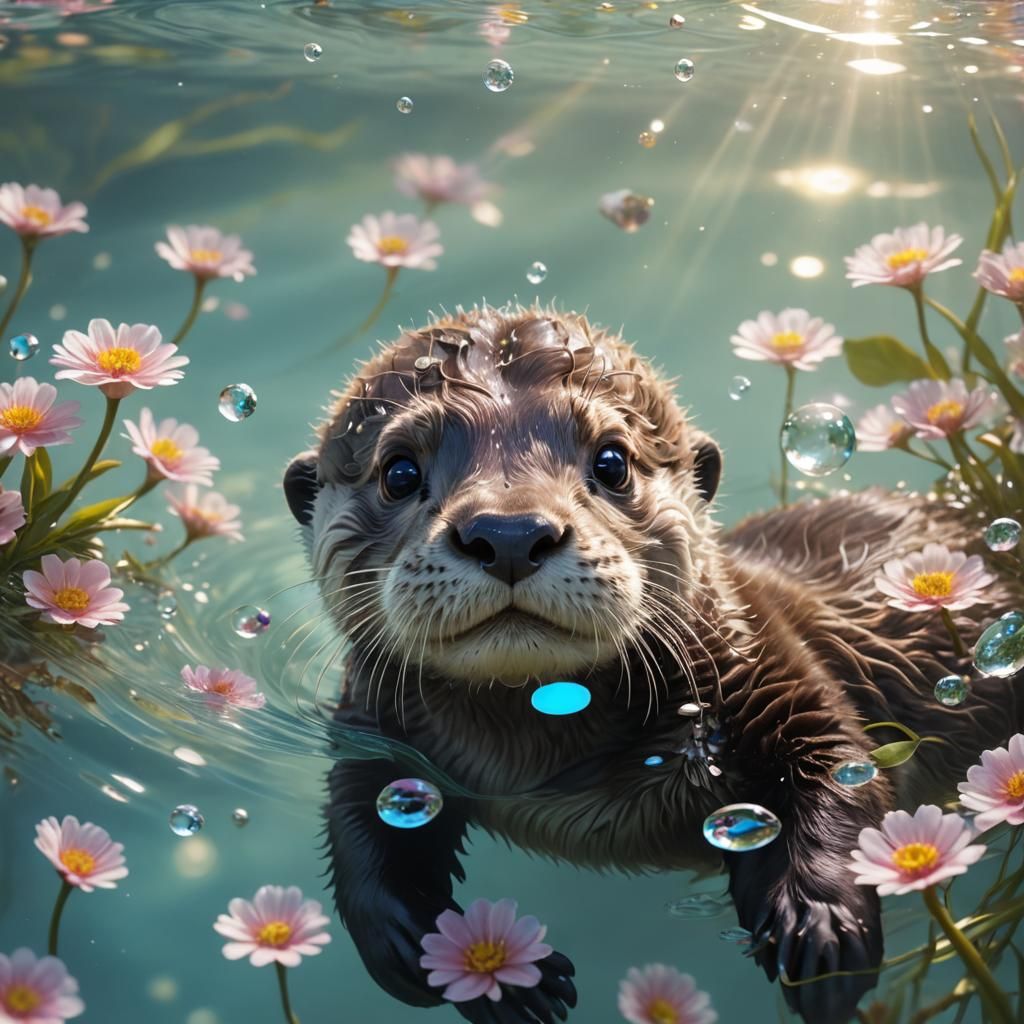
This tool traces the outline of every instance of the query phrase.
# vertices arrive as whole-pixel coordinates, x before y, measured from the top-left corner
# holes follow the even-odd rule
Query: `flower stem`
[[[172,339],[169,344],[180,346],[186,336],[193,326],[200,311],[205,288],[208,282],[207,278],[196,276],[193,299],[192,304],[185,319]]]
[[[187,535],[186,538],[177,546],[165,555],[151,561],[144,563],[143,567],[146,571],[162,567],[170,562],[185,550],[196,538]]]
[[[285,967],[278,962],[275,965],[281,997],[282,1006],[287,1024],[299,1024],[298,1018],[294,1013],[291,1008],[287,984],[287,972]]]
[[[29,288],[32,279],[31,268],[33,253],[38,240],[33,238],[22,237],[22,260],[19,280],[11,299],[3,316],[0,320],[0,338],[4,337],[7,328],[18,306]]]
[[[400,268],[396,267],[388,267],[385,287],[377,303],[360,326],[356,330],[345,336],[338,342],[338,348],[356,339],[372,326],[382,313],[393,292]]]
[[[953,642],[955,654],[959,657],[966,657],[967,653],[966,649],[958,630],[948,609],[944,607],[940,607],[940,614],[948,632]]]
[[[925,351],[934,376],[943,380],[947,380],[952,376],[949,366],[941,352],[932,342],[928,332],[925,313],[923,293],[920,284],[910,289],[914,300],[920,334]]]
[[[1001,990],[991,972],[977,950],[958,927],[939,897],[935,886],[929,886],[923,892],[925,905],[944,932],[977,985],[980,994],[995,1024],[1014,1024],[1014,1016],[1008,996]]]
[[[65,498],[53,515],[53,521],[58,520],[70,506],[83,488],[88,478],[89,473],[101,454],[112,431],[121,399],[107,398],[104,419],[97,439],[82,468],[74,480]]]
[[[796,375],[794,368],[788,364],[784,366],[787,376],[783,421],[783,424],[791,413],[792,409]],[[788,500],[788,473],[789,463],[784,449],[781,449],[780,499],[782,507],[786,507]]]
[[[48,953],[52,956],[57,956],[59,929],[61,918],[66,902],[74,887],[63,878],[62,885],[54,907],[50,922],[48,940]]]

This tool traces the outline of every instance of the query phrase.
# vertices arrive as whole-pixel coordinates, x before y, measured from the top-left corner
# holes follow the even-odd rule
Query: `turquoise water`
[[[0,714],[0,751],[6,782],[0,798],[0,950],[42,945],[58,881],[32,846],[34,822],[51,813],[96,821],[125,843],[130,875],[115,891],[73,896],[63,920],[61,953],[82,983],[86,1021],[209,1024],[278,1019],[272,973],[225,961],[211,923],[231,899],[270,881],[322,894],[319,807],[331,754],[328,724],[342,653],[323,617],[279,483],[286,462],[306,445],[328,395],[372,344],[447,307],[539,298],[622,330],[679,382],[681,399],[726,452],[719,518],[728,523],[772,503],[785,375],[774,367],[736,360],[727,341],[739,322],[764,310],[803,305],[851,338],[886,331],[914,341],[913,306],[896,289],[849,289],[841,259],[876,232],[925,219],[965,235],[965,262],[983,245],[992,199],[967,135],[967,115],[1000,117],[1019,160],[1024,79],[1024,4],[783,0],[758,6],[697,0],[668,4],[525,3],[499,52],[478,31],[488,8],[472,3],[383,4],[120,0],[96,10],[64,17],[55,6],[0,2],[0,181],[38,182],[89,204],[90,233],[49,241],[38,250],[33,286],[11,326],[38,335],[43,351],[93,317],[157,324],[170,336],[187,313],[192,284],[153,253],[168,223],[207,223],[242,234],[259,274],[241,284],[217,281],[184,350],[192,360],[182,384],[124,403],[132,419],[141,405],[192,423],[223,465],[215,483],[243,511],[244,544],[204,541],[175,564],[176,616],[161,620],[154,592],[129,585],[132,612],[90,661],[50,663],[68,684],[25,688],[52,724],[51,734]],[[547,863],[474,834],[461,898],[514,896],[577,963],[581,1022],[611,1024],[618,980],[631,965],[661,960],[693,974],[726,1022],[771,1019],[778,994],[719,932],[736,925],[731,909],[714,918],[673,918],[664,904],[697,892],[721,892],[717,879],[602,877]],[[402,271],[391,301],[371,330],[352,339],[385,285],[381,268],[353,260],[344,236],[365,213],[423,211],[393,188],[389,163],[402,152],[444,153],[480,164],[502,223],[488,227],[456,205],[434,210],[444,248],[437,271]],[[329,948],[293,972],[293,998],[302,1021],[414,1020],[424,1013],[389,999],[368,977],[338,921]],[[225,723],[183,690],[177,673],[190,662],[236,665],[259,679],[269,707]],[[929,473],[899,454],[859,455],[821,486],[928,485]],[[798,380],[797,402],[849,400],[852,415],[882,398],[854,383],[840,358]],[[628,187],[655,199],[649,223],[627,235],[597,213],[601,194]],[[126,547],[147,558],[174,545],[179,527],[154,494],[138,510],[166,526],[152,550],[130,535],[109,540],[112,561]],[[216,410],[220,388],[244,380],[260,398],[252,418],[230,424]],[[231,631],[232,610],[246,603],[270,609],[272,629],[249,641]],[[964,310],[975,290],[965,268],[935,277],[933,295]],[[109,454],[126,460],[101,489],[103,496],[136,487],[142,471],[116,435]],[[166,820],[179,803],[197,804],[207,821],[198,837],[177,839]],[[483,68],[497,55],[515,67],[514,86],[500,95],[484,89]],[[81,400],[91,436],[103,411],[99,396],[65,382],[61,395]],[[987,311],[987,334],[997,340],[1016,326],[1010,304]],[[0,234],[0,274],[16,279],[18,240]],[[73,470],[82,443],[54,451],[58,469]],[[695,63],[693,80],[681,84],[672,69],[683,56]],[[920,923],[891,935],[890,948],[921,937]],[[753,383],[738,403],[727,394],[737,373]],[[21,371],[51,379],[43,353]],[[525,277],[535,260],[549,268],[539,285]],[[302,55],[311,40],[324,50],[314,64]],[[637,138],[662,120],[651,149]],[[249,811],[244,829],[231,822],[235,807]],[[226,315],[231,302],[247,306],[246,319]],[[912,910],[893,899],[896,924]],[[934,323],[937,344],[955,340]]]

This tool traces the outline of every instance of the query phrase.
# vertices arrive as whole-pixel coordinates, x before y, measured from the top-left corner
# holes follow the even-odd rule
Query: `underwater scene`
[[[1015,1024],[1024,1017],[1024,251],[1017,186],[1024,162],[1024,3],[1013,0],[525,0],[521,2],[318,0],[0,0],[0,1022],[206,1024],[445,1020],[493,1024],[732,1024],[748,1020],[838,1024]]]

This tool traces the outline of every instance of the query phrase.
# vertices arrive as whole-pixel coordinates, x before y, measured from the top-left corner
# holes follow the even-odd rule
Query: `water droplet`
[[[659,755],[651,755],[644,759],[644,765],[650,767],[661,766],[664,762],[664,758]]]
[[[232,813],[232,820],[235,826],[241,828],[246,826],[249,822],[249,812],[244,808],[238,807]]]
[[[598,208],[601,213],[625,232],[632,233],[649,220],[655,199],[631,192],[628,188],[603,195],[599,201]]]
[[[4,275],[0,274],[0,295],[7,290],[8,284],[8,279]]]
[[[184,838],[196,835],[202,828],[205,822],[204,817],[194,805],[188,804],[183,804],[174,808],[169,817],[170,828],[175,835]]]
[[[741,400],[752,385],[750,379],[744,376],[739,375],[732,378],[728,392],[729,397],[735,401]]]
[[[692,717],[697,716],[701,713],[701,705],[691,702],[689,703],[685,703],[678,708],[677,713],[682,716]]]
[[[985,629],[977,641],[974,651],[974,667],[984,675],[1003,678],[1013,675],[1024,667],[1024,613],[1012,610]]]
[[[943,705],[952,707],[961,704],[969,694],[969,681],[962,676],[954,674],[950,674],[940,679],[936,684],[933,691],[936,698]]]
[[[1000,552],[1010,550],[1017,546],[1021,538],[1022,529],[1021,525],[1017,520],[1010,518],[998,518],[989,525],[984,534],[984,540],[990,550]]]
[[[382,790],[377,799],[376,805],[378,816],[387,824],[393,827],[407,829],[420,827],[431,821],[442,809],[443,799],[439,790],[432,784],[424,780],[413,778],[397,779]]]
[[[730,909],[732,902],[728,895],[698,894],[684,897],[666,904],[666,909],[670,915],[683,918],[708,918],[718,916]]]
[[[11,357],[17,361],[24,361],[29,359],[35,355],[39,346],[39,341],[33,334],[21,334],[10,339],[9,344],[9,350]]]
[[[249,385],[242,383],[228,385],[220,392],[218,405],[220,413],[227,419],[234,422],[239,422],[249,417],[256,410],[257,397],[254,391]]]
[[[705,818],[703,826],[704,837],[712,845],[720,849],[736,852],[743,852],[758,849],[767,845],[777,838],[781,831],[781,822],[773,812],[757,804],[741,803],[724,806]]]
[[[527,280],[532,284],[539,284],[543,282],[547,276],[548,270],[545,264],[536,260],[531,264],[526,273]]]
[[[841,785],[852,788],[862,786],[873,780],[878,774],[877,766],[872,761],[849,761],[838,765],[830,771],[832,778]]]
[[[496,59],[489,62],[486,68],[483,80],[487,89],[500,94],[510,88],[514,80],[514,71],[510,64],[503,60]]]
[[[173,590],[163,590],[158,594],[156,606],[159,616],[166,620],[170,620],[176,615],[178,607],[176,596]]]
[[[656,134],[646,130],[639,132],[638,141],[641,146],[649,149],[654,147],[657,143],[657,138]]]
[[[304,56],[307,61],[312,63],[318,61],[323,52],[322,46],[315,42],[306,43],[303,50]]]
[[[740,945],[746,945],[750,943],[753,937],[752,932],[746,929],[739,927],[721,930],[718,937],[723,941]]]
[[[670,28],[676,29],[682,27],[685,23],[685,17],[681,14],[673,14],[670,18],[668,23]]]
[[[396,102],[396,107],[399,112],[403,114],[408,114],[412,112],[414,105],[413,100],[407,96],[401,96]]]
[[[538,687],[531,695],[531,704],[538,711],[544,714],[556,716],[574,714],[583,710],[590,704],[591,694],[587,688],[575,682],[555,682]]]
[[[811,403],[796,410],[788,416],[783,424],[780,437],[782,449],[789,463],[807,476],[824,477],[836,471],[846,464],[856,447],[856,436],[852,422],[839,408],[826,403]]]
[[[266,632],[271,624],[271,617],[268,611],[253,605],[246,605],[238,608],[232,613],[232,628],[237,635],[246,639],[252,639]]]
[[[692,60],[685,58],[681,58],[676,64],[674,70],[675,77],[681,82],[688,82],[694,77],[695,71],[695,66]]]

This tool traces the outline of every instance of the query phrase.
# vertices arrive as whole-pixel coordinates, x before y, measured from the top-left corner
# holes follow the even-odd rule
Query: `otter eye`
[[[628,456],[624,449],[617,445],[606,445],[597,452],[593,464],[593,477],[604,486],[612,490],[620,490],[628,483],[629,473],[629,461]]]
[[[419,466],[411,459],[405,456],[399,456],[387,463],[382,473],[383,488],[385,495],[392,500],[401,500],[411,496],[419,490],[422,484],[422,475]]]

